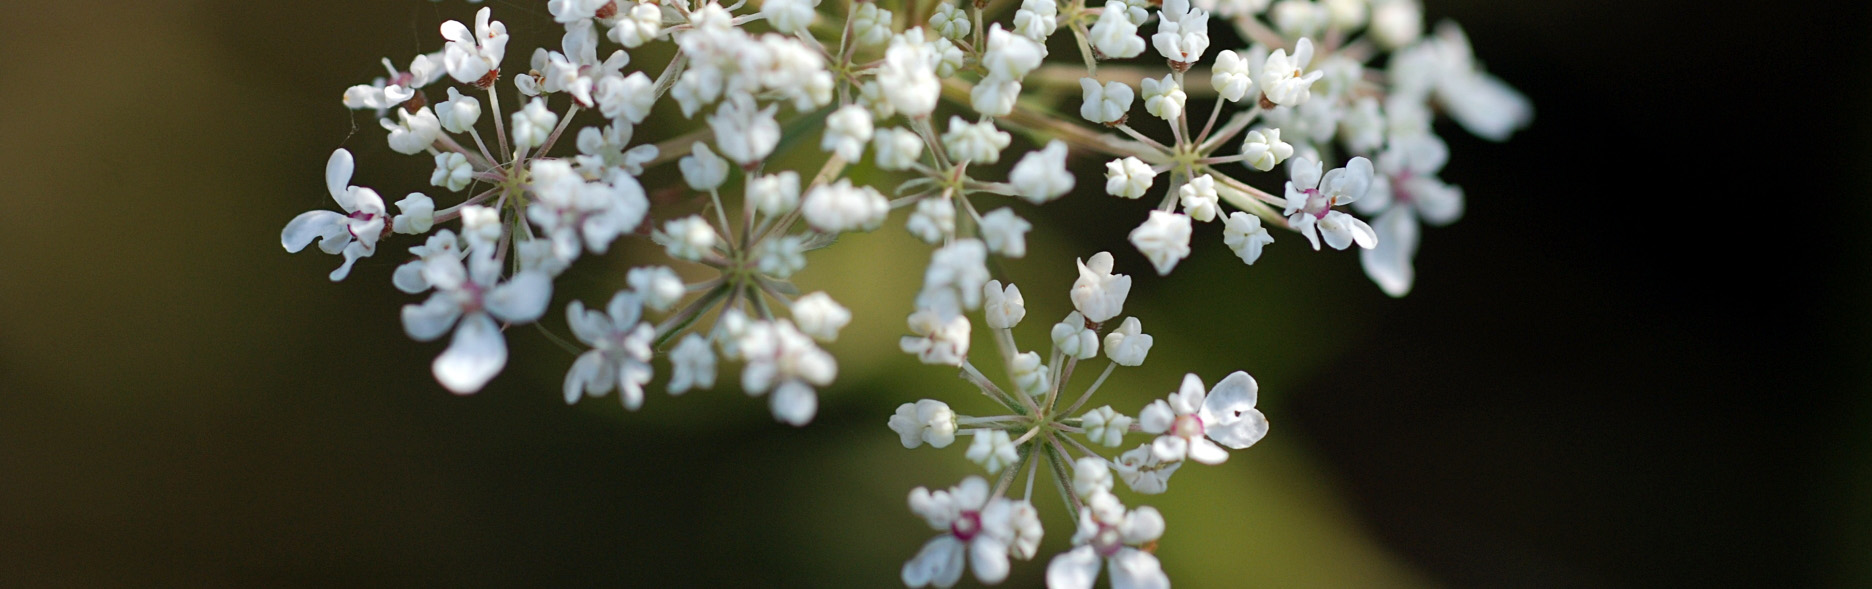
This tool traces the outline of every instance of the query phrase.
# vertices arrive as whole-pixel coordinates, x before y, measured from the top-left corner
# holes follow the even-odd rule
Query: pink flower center
[[[969,541],[981,532],[981,525],[979,511],[963,511],[952,525],[951,531],[957,538],[965,542]]]
[[[1173,424],[1171,433],[1176,436],[1187,438],[1194,438],[1204,435],[1205,426],[1201,418],[1194,414],[1178,416]]]
[[[1316,188],[1309,188],[1301,191],[1307,198],[1301,211],[1318,219],[1323,218],[1331,211],[1332,202]]]
[[[1110,557],[1116,554],[1124,545],[1122,536],[1114,526],[1101,525],[1100,530],[1090,539],[1089,543],[1101,557]]]

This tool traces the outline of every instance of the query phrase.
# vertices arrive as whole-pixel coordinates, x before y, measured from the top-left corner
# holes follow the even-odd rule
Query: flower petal
[[[1090,545],[1081,545],[1070,551],[1059,554],[1052,559],[1047,567],[1046,582],[1048,589],[1092,589],[1097,578],[1100,559],[1094,550]]]
[[[511,323],[525,323],[537,320],[545,311],[551,298],[552,280],[540,271],[523,271],[489,291],[483,299],[484,306],[494,316]]]
[[[1255,407],[1258,395],[1258,383],[1245,372],[1238,371],[1223,378],[1210,393],[1204,405],[1201,417],[1205,424],[1205,431],[1209,438],[1229,448],[1240,449],[1250,446],[1265,436],[1268,426],[1266,419]]]
[[[1166,574],[1162,571],[1161,564],[1155,556],[1137,549],[1124,548],[1111,557],[1108,568],[1112,576],[1112,589],[1169,589],[1170,582]]]
[[[287,252],[296,253],[302,250],[316,238],[333,239],[345,234],[344,229],[348,220],[344,215],[328,210],[315,210],[303,213],[297,216],[286,225],[281,234],[281,244]]]
[[[1187,452],[1190,459],[1200,463],[1214,465],[1226,462],[1228,455],[1227,451],[1208,439],[1199,437],[1189,439]]]
[[[774,391],[770,399],[770,406],[776,419],[793,426],[803,426],[810,422],[816,413],[817,405],[816,393],[811,387],[797,380],[788,380]]]
[[[932,585],[938,587],[951,587],[959,580],[963,572],[964,562],[964,551],[961,542],[951,534],[944,533],[926,543],[914,557],[905,563],[901,573],[902,579],[907,587],[916,588]]]
[[[597,379],[604,363],[601,352],[594,350],[581,354],[567,372],[563,388],[565,399],[568,404],[575,404],[583,395],[586,389],[592,386]]]
[[[328,190],[336,202],[347,211],[354,210],[350,201],[349,181],[353,174],[354,168],[354,161],[351,153],[344,149],[338,149],[330,156],[325,173],[325,179]]]
[[[1010,566],[1007,545],[1000,540],[982,534],[970,542],[969,550],[970,562],[977,579],[984,584],[992,585],[1000,583],[1008,577]]]
[[[461,312],[460,306],[448,295],[441,293],[435,293],[421,304],[405,305],[402,309],[401,316],[407,335],[418,341],[431,341],[438,338],[454,325]]]
[[[457,394],[471,394],[478,391],[504,368],[507,352],[503,336],[494,320],[485,313],[475,313],[465,317],[455,331],[451,344],[432,364],[432,371],[437,379],[444,387]]]
[[[1379,236],[1377,247],[1361,250],[1360,255],[1361,264],[1368,277],[1390,296],[1401,297],[1410,292],[1414,279],[1412,260],[1417,246],[1419,229],[1417,221],[1406,207],[1393,207],[1377,218],[1374,230]]]

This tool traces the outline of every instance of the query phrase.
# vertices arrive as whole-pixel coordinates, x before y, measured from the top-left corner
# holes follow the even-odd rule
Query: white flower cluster
[[[1103,252],[1078,263],[1079,277],[1069,293],[1075,310],[1052,328],[1053,345],[1044,363],[1036,351],[1020,351],[1011,330],[1026,316],[1025,299],[1015,285],[991,281],[982,284],[982,319],[991,329],[1010,382],[1006,388],[992,381],[968,358],[966,322],[961,323],[941,363],[960,365],[962,378],[1009,412],[1001,415],[979,416],[958,415],[945,402],[929,399],[901,405],[887,422],[906,448],[949,446],[959,436],[973,436],[965,456],[997,479],[991,491],[982,477],[970,477],[946,493],[917,488],[910,497],[911,509],[942,533],[903,566],[903,581],[910,587],[953,585],[963,574],[965,552],[978,580],[992,585],[1008,576],[1009,557],[1030,560],[1043,530],[1033,512],[1033,488],[1043,469],[1079,523],[1071,549],[1054,557],[1047,569],[1047,584],[1055,588],[1090,588],[1099,574],[1099,564],[1107,563],[1115,586],[1149,587],[1169,585],[1154,554],[1137,547],[1152,544],[1164,533],[1164,519],[1150,506],[1127,511],[1113,492],[1113,472],[1135,494],[1165,493],[1170,477],[1186,461],[1217,465],[1228,459],[1228,449],[1246,449],[1267,435],[1268,421],[1256,407],[1258,384],[1245,372],[1233,372],[1207,391],[1198,375],[1186,375],[1177,391],[1142,408],[1135,418],[1105,406],[1079,413],[1117,367],[1142,365],[1155,341],[1136,317],[1126,317],[1114,330],[1104,328],[1122,312],[1132,284],[1129,276],[1113,272],[1113,256]],[[1069,383],[1080,361],[1096,359],[1103,341],[1104,369],[1071,403],[1065,403]],[[1133,449],[1107,457],[1094,447],[1121,447],[1127,434],[1155,436]],[[1008,498],[1017,479],[1026,479],[1018,500]]]
[[[339,209],[306,212],[285,224],[280,243],[294,253],[312,244],[344,259],[329,278],[342,281],[385,240],[411,235],[391,280],[399,290],[428,297],[403,307],[403,327],[419,342],[452,337],[431,368],[439,384],[458,395],[481,391],[507,364],[505,328],[546,318],[556,281],[582,259],[625,247],[665,253],[673,265],[634,268],[610,281],[620,288],[601,309],[566,301],[567,328],[581,346],[563,381],[567,402],[617,391],[625,409],[638,410],[664,356],[669,394],[714,387],[721,362],[741,363],[740,389],[765,398],[776,421],[803,426],[817,414],[819,391],[837,378],[837,362],[821,345],[835,341],[853,314],[826,293],[804,294],[792,281],[811,251],[832,245],[840,233],[878,230],[901,208],[903,229],[932,247],[900,348],[924,363],[960,367],[963,378],[1011,411],[1000,416],[960,416],[936,399],[904,404],[889,421],[905,446],[945,446],[972,435],[966,454],[997,480],[969,479],[952,490],[913,493],[911,508],[941,533],[903,568],[906,584],[948,587],[969,567],[983,583],[1005,579],[1010,559],[1031,560],[1042,537],[1030,490],[1043,461],[1080,525],[1072,546],[1047,568],[1050,587],[1091,587],[1104,561],[1116,586],[1168,586],[1151,548],[1165,526],[1150,507],[1127,510],[1111,491],[1113,470],[1133,493],[1161,493],[1183,462],[1217,463],[1266,434],[1253,379],[1237,371],[1207,391],[1193,374],[1173,393],[1131,417],[1109,407],[1079,411],[1116,366],[1141,366],[1155,341],[1136,317],[1121,318],[1132,283],[1107,252],[1080,261],[1070,296],[1075,311],[1050,328],[1051,351],[1018,350],[1011,329],[1026,317],[1025,298],[991,272],[993,259],[1026,257],[1030,211],[1082,189],[1070,160],[1105,161],[1104,192],[1127,199],[1163,194],[1128,236],[1160,275],[1190,256],[1195,224],[1220,222],[1226,247],[1252,265],[1281,228],[1340,250],[1358,245],[1366,272],[1389,294],[1410,290],[1420,224],[1442,225],[1461,217],[1463,192],[1437,178],[1449,154],[1431,126],[1436,111],[1486,139],[1503,140],[1532,119],[1527,100],[1479,67],[1461,30],[1447,23],[1427,37],[1418,0],[1165,0],[1155,12],[1143,0],[1022,0],[1006,22],[987,22],[983,4],[939,3],[918,22],[867,1],[823,8],[818,0],[722,4],[714,0],[547,0],[547,12],[565,34],[521,64],[507,62],[508,30],[485,6],[467,23],[447,20],[406,68],[385,59],[388,76],[346,90],[342,104],[377,117],[389,152],[418,157],[436,195],[410,193],[389,210],[379,193],[355,184],[352,152],[338,149],[326,165],[326,187]],[[986,324],[1009,379],[996,385],[970,362],[975,320]],[[1073,403],[1060,403],[1078,363],[1102,354],[1108,365]],[[1284,191],[1265,191],[1238,177],[1286,165]],[[797,145],[821,157],[807,167],[783,170],[771,157]],[[1117,447],[1134,432],[1156,436],[1130,451],[1103,458],[1090,447]],[[1151,128],[1168,128],[1167,141],[1130,126],[1139,101]],[[681,184],[646,186],[646,174],[660,168],[681,174]],[[1054,35],[1070,35],[1077,55],[1049,56]],[[873,166],[894,184],[875,184],[847,171]],[[1024,470],[1028,487],[1017,502],[1007,490]],[[1049,103],[1073,82],[1081,102]],[[1054,116],[1076,105],[1084,123]],[[1232,30],[1212,38],[1211,18]],[[1250,46],[1211,51],[1239,37]]]

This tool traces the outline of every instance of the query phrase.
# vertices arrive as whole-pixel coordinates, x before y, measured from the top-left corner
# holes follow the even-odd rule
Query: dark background
[[[406,298],[386,285],[394,258],[368,260],[343,284],[324,280],[336,258],[279,251],[277,231],[296,212],[328,205],[318,174],[333,147],[359,152],[359,178],[388,195],[421,188],[428,171],[386,152],[374,122],[338,107],[341,89],[379,74],[377,57],[435,50],[434,23],[473,12],[458,2],[75,2],[13,5],[0,28],[0,170],[9,181],[0,263],[0,585],[888,585],[928,533],[901,505],[909,487],[947,485],[971,470],[958,449],[903,451],[882,423],[896,403],[960,390],[891,350],[914,283],[885,267],[924,253],[893,224],[840,257],[817,257],[800,282],[846,301],[865,325],[834,346],[842,371],[812,428],[773,425],[762,403],[729,390],[651,397],[643,411],[626,415],[608,398],[565,408],[557,388],[571,357],[529,329],[509,333],[515,359],[486,392],[457,399],[433,384],[426,365],[441,346],[408,342],[395,318]],[[1872,586],[1872,401],[1867,226],[1872,217],[1869,9],[1860,3],[1425,1],[1431,18],[1461,21],[1486,66],[1534,99],[1535,125],[1499,146],[1442,125],[1454,156],[1443,177],[1466,188],[1470,207],[1458,225],[1427,231],[1412,295],[1391,301],[1363,279],[1354,256],[1305,253],[1286,238],[1245,271],[1210,232],[1199,231],[1195,254],[1170,280],[1141,276],[1132,308],[1159,339],[1148,372],[1114,376],[1115,406],[1129,414],[1191,370],[1211,381],[1238,367],[1256,373],[1275,434],[1219,468],[1180,471],[1170,494],[1149,500],[1169,516],[1164,562],[1178,586]],[[1142,269],[1122,235],[1134,203],[1076,195],[1049,208],[1022,271],[1033,338],[1064,304],[1070,257],[1108,248]],[[655,258],[580,262],[554,299],[600,301],[619,286],[604,271]],[[495,11],[517,34],[508,60],[523,62],[542,17],[497,1]],[[1045,561],[1017,564],[1009,586],[1036,586]],[[1052,518],[1041,559],[1064,546],[1072,527]]]

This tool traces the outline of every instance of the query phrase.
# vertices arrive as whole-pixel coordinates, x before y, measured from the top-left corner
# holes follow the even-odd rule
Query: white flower
[[[978,228],[989,250],[1007,257],[1016,258],[1024,257],[1026,251],[1025,234],[1032,228],[1031,224],[1017,215],[1009,208],[1000,208],[983,215]]]
[[[612,169],[603,181],[587,182],[564,159],[534,159],[530,169],[530,187],[536,198],[526,209],[527,219],[546,232],[553,245],[552,253],[559,259],[570,262],[580,254],[581,244],[592,252],[602,254],[618,236],[635,229],[647,214],[649,203],[637,181],[620,170]]]
[[[992,120],[985,120],[975,123],[969,123],[960,117],[952,116],[947,130],[941,139],[951,159],[958,162],[971,161],[982,164],[992,164],[998,161],[1000,151],[1011,143],[1011,135],[997,129]]]
[[[977,83],[971,91],[971,105],[979,114],[992,117],[1005,116],[1011,113],[1019,97],[1022,87],[1020,80],[991,76]]]
[[[668,310],[673,304],[681,300],[687,290],[680,276],[673,270],[664,266],[650,266],[630,269],[626,275],[626,281],[632,292],[636,294],[645,306],[660,312]]]
[[[1039,66],[1041,62],[1047,54],[1045,47],[1032,39],[1005,31],[997,24],[990,25],[988,32],[987,47],[982,58],[982,64],[989,70],[989,77],[1012,80],[1019,80]]]
[[[1004,500],[991,503],[983,515],[983,522],[990,535],[1011,538],[1008,544],[1009,555],[1028,561],[1034,556],[1043,537],[1044,531],[1037,511],[1028,500]]]
[[[558,116],[546,108],[544,99],[535,98],[521,110],[512,116],[512,135],[515,146],[522,149],[542,146],[558,122]]]
[[[839,331],[852,320],[852,313],[823,292],[815,292],[803,296],[793,302],[790,307],[793,321],[798,327],[800,331],[822,342],[831,342],[837,339]]]
[[[1258,259],[1265,245],[1273,243],[1274,239],[1262,225],[1258,217],[1239,211],[1230,214],[1225,223],[1224,232],[1225,244],[1247,264],[1252,264]]]
[[[457,152],[438,152],[435,157],[436,168],[430,177],[431,185],[445,188],[451,191],[459,191],[467,187],[472,181],[473,168],[464,155]]]
[[[1146,44],[1143,38],[1137,34],[1138,26],[1127,13],[1126,3],[1117,0],[1113,0],[1106,3],[1104,10],[1089,32],[1091,44],[1098,53],[1107,59],[1122,59],[1134,57],[1142,53]]]
[[[572,301],[567,308],[568,324],[578,339],[593,348],[580,356],[568,371],[563,388],[567,404],[575,403],[583,396],[601,396],[618,387],[623,406],[632,412],[641,407],[643,400],[643,387],[652,378],[651,345],[656,336],[653,325],[641,321],[642,303],[636,292],[621,291],[612,298],[604,313],[586,309],[581,301]]]
[[[1147,112],[1168,121],[1174,120],[1181,116],[1187,98],[1186,94],[1172,76],[1167,73],[1161,80],[1146,78],[1142,80],[1141,87]]]
[[[1221,98],[1233,102],[1240,101],[1254,85],[1249,62],[1230,49],[1218,53],[1211,71],[1212,83]]]
[[[1112,195],[1132,199],[1141,197],[1153,184],[1155,173],[1150,166],[1135,157],[1128,156],[1124,158],[1112,160],[1106,164],[1106,180],[1105,191]]]
[[[1110,81],[1101,86],[1095,79],[1087,77],[1080,80],[1083,96],[1083,101],[1080,111],[1082,117],[1095,123],[1117,124],[1123,122],[1134,98],[1134,92],[1128,85],[1117,81]]]
[[[1368,159],[1356,156],[1343,168],[1335,169],[1321,177],[1322,165],[1302,156],[1292,162],[1292,179],[1286,185],[1286,211],[1282,214],[1289,215],[1289,226],[1306,236],[1317,251],[1321,236],[1333,248],[1342,250],[1354,243],[1365,249],[1376,247],[1376,234],[1365,222],[1331,207],[1352,203],[1365,195],[1372,183],[1373,167]]]
[[[849,17],[853,42],[859,46],[875,46],[890,40],[893,17],[892,13],[879,7],[874,3],[860,3]]]
[[[286,225],[281,234],[281,243],[288,252],[295,253],[303,249],[315,239],[319,239],[319,248],[329,254],[342,254],[345,259],[341,266],[330,274],[331,281],[343,281],[357,259],[372,255],[388,221],[382,198],[372,189],[347,185],[354,171],[354,160],[347,150],[339,149],[329,158],[325,176],[328,192],[345,213],[322,210],[310,211],[297,216]]]
[[[437,289],[423,304],[404,305],[401,316],[407,334],[419,341],[432,341],[455,327],[450,346],[432,362],[432,372],[440,384],[457,395],[475,393],[503,369],[507,359],[507,350],[497,320],[515,324],[533,322],[543,314],[551,296],[551,279],[542,272],[521,271],[505,282],[499,282],[501,265],[489,250],[479,250],[470,256],[468,265],[448,255],[429,259],[423,269],[424,278]]]
[[[388,145],[394,151],[407,155],[411,155],[428,150],[441,133],[440,122],[429,108],[425,107],[413,113],[403,109],[396,110],[399,122],[393,123],[386,119],[380,119],[380,125],[391,133],[388,136]]]
[[[929,21],[930,29],[943,38],[959,41],[965,38],[971,30],[971,25],[968,15],[954,4],[946,2],[937,6],[931,15]]]
[[[1169,61],[1187,64],[1198,61],[1210,43],[1207,31],[1208,12],[1200,8],[1192,8],[1187,0],[1164,0],[1159,16],[1158,33],[1152,37],[1152,45]]]
[[[1013,20],[1015,32],[1037,42],[1043,43],[1057,29],[1057,7],[1056,0],[1023,0],[1021,6],[1017,11]]]
[[[409,251],[416,259],[399,266],[393,273],[393,284],[401,291],[411,294],[417,294],[429,289],[431,285],[423,275],[423,270],[431,258],[449,257],[458,260],[463,256],[458,236],[451,231],[444,229],[432,235],[427,239],[424,245],[411,247]]]
[[[800,198],[800,182],[798,173],[790,170],[785,170],[780,172],[751,178],[746,184],[746,197],[760,213],[770,217],[778,217],[789,213],[798,206]]]
[[[441,35],[448,40],[443,53],[443,62],[446,70],[456,81],[466,84],[475,84],[482,88],[489,88],[497,75],[509,38],[503,23],[490,20],[491,10],[484,6],[477,13],[475,30],[471,33],[463,23],[452,20],[444,22],[440,28]]]
[[[1043,149],[1029,152],[1018,161],[1009,173],[1009,181],[1018,195],[1035,204],[1040,204],[1064,196],[1074,187],[1075,179],[1066,166],[1067,146],[1062,140],[1050,140]]]
[[[1208,222],[1215,219],[1219,211],[1219,196],[1215,187],[1214,178],[1207,173],[1192,179],[1179,188],[1180,203],[1188,216],[1198,221]]]
[[[1153,508],[1146,506],[1127,512],[1111,493],[1098,493],[1088,500],[1086,508],[1080,510],[1079,528],[1073,538],[1076,549],[1057,555],[1049,564],[1045,580],[1049,589],[1091,589],[1099,575],[1099,565],[1102,558],[1107,562],[1113,588],[1136,589],[1169,589],[1170,583],[1155,555],[1135,547],[1152,543],[1162,536],[1165,526],[1161,514]]]
[[[1369,154],[1383,145],[1385,141],[1385,133],[1388,127],[1386,119],[1377,100],[1371,97],[1362,97],[1355,100],[1339,122],[1339,136],[1351,152],[1357,154]]]
[[[807,193],[802,202],[802,216],[814,228],[825,233],[835,233],[858,230],[871,230],[880,225],[889,211],[889,203],[880,193],[868,186],[853,187],[848,179],[841,178],[837,182],[817,186]]]
[[[966,452],[966,457],[973,462],[979,464],[991,475],[1019,460],[1017,448],[1013,443],[1007,430],[977,430],[974,440]]]
[[[883,65],[878,70],[877,78],[885,97],[895,111],[912,118],[925,117],[933,110],[940,92],[940,82],[937,78],[935,67],[930,63],[928,50],[920,43],[893,43],[886,53]],[[857,19],[868,10],[875,10],[875,3],[862,3],[853,17],[855,33],[859,31]],[[883,30],[888,31],[888,23],[884,23]]]
[[[679,159],[679,168],[686,183],[695,190],[705,192],[717,189],[726,179],[728,172],[728,163],[712,151],[704,141],[697,141],[692,145],[692,154]]]
[[[840,108],[828,116],[821,144],[823,150],[834,152],[849,162],[857,162],[861,157],[866,143],[873,138],[873,126],[870,113],[863,107],[855,104],[851,104]]]
[[[662,231],[667,240],[664,244],[669,255],[674,258],[692,261],[699,260],[709,253],[721,239],[713,227],[699,215],[691,215],[666,222]]]
[[[556,22],[569,25],[575,23],[594,18],[598,9],[604,5],[609,4],[611,0],[548,0],[547,5],[549,13],[553,15]]]
[[[400,213],[393,218],[392,223],[393,230],[397,233],[406,234],[418,234],[427,233],[433,226],[435,209],[433,200],[429,197],[420,193],[412,193],[395,203]]]
[[[693,332],[684,336],[670,353],[672,375],[668,385],[669,394],[678,395],[692,389],[711,389],[716,379],[716,357],[705,339]]]
[[[1281,129],[1269,128],[1249,131],[1246,135],[1242,147],[1242,154],[1246,157],[1244,164],[1261,171],[1270,171],[1276,166],[1294,155],[1293,146],[1280,140]]]
[[[1141,332],[1141,322],[1134,317],[1127,317],[1118,328],[1105,336],[1104,345],[1106,356],[1117,364],[1125,366],[1138,366],[1143,363],[1154,341],[1152,336]]]
[[[1065,356],[1083,360],[1095,357],[1098,353],[1099,340],[1095,330],[1087,327],[1085,319],[1079,311],[1073,311],[1063,320],[1052,327],[1050,332],[1051,338],[1057,351]]]
[[[1191,217],[1183,214],[1152,210],[1147,220],[1130,233],[1129,239],[1151,262],[1160,275],[1167,275],[1179,262],[1190,254],[1189,242],[1192,231]]]
[[[641,123],[649,114],[654,104],[654,82],[642,72],[634,72],[628,76],[607,76],[599,81],[594,97],[601,114],[607,118],[624,120],[634,124]]]
[[[997,584],[1006,578],[1010,565],[1008,558],[1016,527],[1011,521],[1014,511],[1010,506],[1016,502],[1003,498],[990,500],[988,485],[981,477],[971,476],[947,491],[930,491],[922,487],[914,488],[909,497],[909,508],[941,534],[928,542],[902,568],[901,577],[906,586],[914,589],[926,586],[945,588],[955,585],[963,575],[965,556],[977,579],[984,584]]]
[[[818,3],[816,0],[766,0],[761,4],[760,13],[778,32],[789,34],[800,34],[806,32],[808,27],[814,20],[817,14],[815,9]]]
[[[499,212],[489,207],[478,205],[470,205],[461,209],[462,237],[466,239],[471,248],[483,249],[493,247],[505,230]]]
[[[1115,447],[1119,446],[1133,421],[1131,417],[1118,413],[1109,406],[1104,406],[1088,412],[1081,419],[1087,438],[1095,443],[1108,447]],[[1109,472],[1105,488],[1109,488]]]
[[[806,263],[804,259],[805,241],[802,236],[790,235],[762,240],[756,244],[753,252],[757,262],[757,269],[762,273],[775,278],[784,280],[805,267]]]
[[[1031,396],[1038,397],[1045,395],[1051,389],[1048,375],[1049,369],[1042,361],[1038,353],[1031,351],[1017,354],[1009,361],[1009,368],[1010,376],[1018,390]]]
[[[992,329],[1010,329],[1016,326],[1026,315],[1023,296],[1017,286],[1011,283],[1007,284],[1004,291],[1000,280],[990,280],[983,285],[985,323]]]
[[[1463,213],[1463,193],[1460,188],[1443,183],[1436,176],[1447,160],[1447,147],[1433,135],[1419,135],[1396,139],[1378,159],[1377,167],[1380,174],[1366,197],[1356,202],[1353,207],[1368,215],[1378,214],[1372,226],[1378,239],[1378,247],[1361,251],[1361,263],[1367,275],[1389,295],[1396,297],[1408,294],[1414,280],[1412,261],[1418,244],[1419,222],[1440,226],[1454,222]]]
[[[1458,26],[1447,22],[1439,25],[1433,46],[1436,51],[1439,75],[1436,84],[1437,97],[1453,119],[1471,133],[1491,141],[1504,141],[1515,131],[1529,124],[1533,116],[1532,106],[1527,98],[1501,80],[1481,70],[1475,63],[1471,47],[1466,36]]]
[[[1102,323],[1121,313],[1132,284],[1130,276],[1113,273],[1114,259],[1108,252],[1099,252],[1087,260],[1077,260],[1079,276],[1075,281],[1070,294],[1074,306],[1089,322]]]
[[[1297,106],[1307,101],[1310,96],[1310,85],[1325,74],[1318,71],[1307,73],[1303,71],[1313,56],[1313,47],[1309,38],[1300,38],[1291,57],[1282,49],[1277,49],[1269,56],[1256,74],[1255,82],[1262,90],[1266,99],[1275,104],[1285,106]]]
[[[928,364],[960,366],[966,358],[969,351],[971,327],[966,317],[958,314],[947,317],[933,309],[919,309],[908,317],[909,330],[915,335],[901,338],[900,347],[904,353],[916,355],[921,362]]]
[[[783,319],[778,321],[761,321],[749,323],[736,342],[738,354],[746,361],[742,376],[743,389],[751,396],[769,394],[770,408],[777,421],[801,427],[811,421],[817,410],[817,396],[813,387],[829,385],[838,370],[833,357],[813,343],[812,339],[798,330],[791,322]]]
[[[707,120],[713,129],[722,155],[744,166],[753,164],[766,158],[778,144],[781,134],[775,115],[778,105],[770,104],[764,109],[759,109],[749,94],[733,94]]]
[[[1329,24],[1332,28],[1340,30],[1352,30],[1364,25],[1368,15],[1368,5],[1373,0],[1324,0],[1324,4],[1330,13]]]
[[[1074,478],[1072,482],[1072,492],[1081,499],[1089,499],[1104,493],[1109,493],[1113,485],[1113,481],[1109,466],[1104,459],[1094,456],[1084,456],[1074,462]],[[1110,412],[1109,407],[1104,407],[1103,411]]]
[[[436,105],[435,112],[443,128],[452,133],[467,133],[473,128],[481,114],[481,109],[478,100],[473,97],[463,95],[455,88],[451,87],[447,89],[449,99]]]
[[[920,157],[925,142],[913,131],[900,128],[885,128],[877,131],[874,136],[875,160],[878,167],[884,170],[905,170],[915,165]]]
[[[1150,444],[1145,444],[1121,454],[1113,463],[1114,468],[1130,490],[1142,494],[1160,494],[1166,492],[1168,480],[1184,462],[1180,461],[1167,462],[1158,459]]]
[[[1238,370],[1221,381],[1205,396],[1201,379],[1193,374],[1186,375],[1179,389],[1164,400],[1153,401],[1139,416],[1140,427],[1146,433],[1161,434],[1151,445],[1152,451],[1160,461],[1170,462],[1189,459],[1206,464],[1220,464],[1229,457],[1221,446],[1237,449],[1248,448],[1266,435],[1268,427],[1267,419],[1254,407],[1258,388],[1253,378]]]
[[[955,230],[955,205],[949,199],[931,196],[917,201],[916,207],[907,220],[906,228],[913,235],[927,243],[936,244],[953,235]]]
[[[1281,0],[1274,4],[1268,16],[1277,31],[1288,38],[1316,36],[1325,30],[1331,19],[1331,12],[1327,7],[1311,0]]]
[[[900,435],[900,442],[909,450],[927,443],[935,448],[944,448],[954,442],[957,426],[954,413],[946,403],[930,399],[923,399],[913,404],[907,403],[900,405],[893,416],[888,421],[888,426]]]
[[[923,288],[916,299],[917,307],[933,309],[950,314],[958,314],[964,310],[973,310],[979,307],[983,286],[990,278],[986,263],[987,250],[980,240],[964,238],[956,240],[934,251],[925,273]]]
[[[1374,0],[1371,11],[1370,36],[1384,49],[1396,49],[1409,45],[1419,39],[1423,32],[1423,16],[1421,8],[1416,0]]]
[[[611,25],[608,35],[612,40],[628,48],[637,48],[655,37],[661,32],[662,14],[656,2],[641,2],[633,0],[617,0],[619,4],[630,7],[619,9],[617,17]]]

